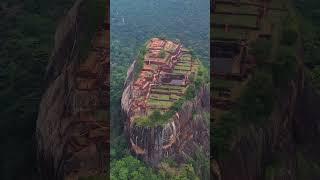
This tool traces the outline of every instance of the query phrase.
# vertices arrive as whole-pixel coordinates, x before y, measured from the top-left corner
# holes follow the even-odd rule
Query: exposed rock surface
[[[127,72],[127,77],[121,103],[122,109],[126,117],[125,124],[125,128],[131,148],[132,152],[149,164],[156,167],[160,161],[165,157],[169,157],[173,158],[179,162],[183,162],[195,152],[197,148],[201,147],[209,158],[209,125],[210,97],[209,85],[202,85],[196,97],[192,101],[188,101],[184,103],[181,109],[168,123],[154,127],[140,126],[130,122],[130,107],[133,100],[132,87],[134,83],[134,71],[136,64],[135,60]]]
[[[302,169],[307,167],[301,167],[299,160],[299,155],[303,154],[304,158],[309,162],[315,161],[319,161],[320,159],[317,153],[320,147],[317,142],[320,136],[319,122],[320,118],[320,113],[317,105],[320,101],[320,95],[316,94],[312,87],[305,79],[302,66],[300,69],[299,74],[296,80],[290,82],[290,87],[281,91],[282,96],[278,100],[270,117],[268,122],[261,127],[253,124],[246,128],[239,131],[238,136],[234,141],[230,152],[226,158],[212,160],[212,170],[214,179],[225,180],[258,180],[268,178],[276,180],[297,180]],[[314,180],[319,177],[310,175]]]
[[[320,112],[318,111],[319,95],[315,94],[311,86],[304,77],[303,56],[302,48],[299,41],[295,47],[296,56],[299,60],[299,69],[295,79],[289,82],[288,85],[283,83],[281,88],[277,88],[277,99],[273,110],[268,119],[263,124],[244,122],[246,126],[234,128],[235,137],[230,138],[231,144],[228,153],[224,156],[216,153],[217,157],[213,157],[212,164],[212,178],[219,180],[282,180],[319,179],[319,177],[313,176],[304,177],[300,175],[302,171],[309,173],[307,169],[310,164],[314,161],[319,162],[319,155],[314,152],[319,152],[319,146],[317,141],[319,138],[320,132],[319,128]],[[286,16],[290,16],[294,8],[291,9],[291,1],[283,1],[281,6],[273,3],[277,0],[272,1],[255,1],[256,9],[261,2],[261,7],[268,7],[255,12],[259,13],[256,23],[257,30],[262,32],[253,32],[254,36],[258,34],[266,38],[271,37],[275,40],[282,40],[281,35],[274,33],[274,29],[277,29],[277,23],[271,21],[270,28],[265,28],[271,19],[271,14],[276,11],[281,12]],[[234,14],[236,19],[244,16],[243,12],[253,10],[244,6],[249,4],[239,3],[232,11],[225,7],[228,3],[230,7],[235,4],[218,1],[213,1],[214,8],[213,9],[217,22],[224,22],[225,27],[215,23],[216,29],[231,27],[227,32],[232,32],[232,29],[236,29],[237,23],[248,27],[247,22],[239,20],[232,23],[225,22],[226,18],[219,16],[223,10],[225,15]],[[213,33],[214,38],[218,39],[217,36],[224,36],[229,39],[233,34],[227,34]],[[222,44],[215,42],[217,47],[223,47],[214,50],[231,51]],[[280,49],[276,43],[271,46],[276,51]],[[281,22],[280,29],[284,29],[286,25]],[[301,156],[307,161],[301,163]],[[234,38],[243,38],[240,34]],[[280,20],[281,16],[278,17],[273,20]],[[210,149],[216,151],[215,146]],[[289,15],[286,12],[289,6]],[[263,23],[263,29],[258,27],[262,25]],[[261,60],[261,58],[257,58],[257,62]],[[211,139],[212,143],[216,139]],[[253,38],[249,35],[248,39]],[[229,45],[229,48],[233,46]],[[255,121],[255,119],[250,120]]]
[[[78,0],[60,24],[56,32],[55,39],[55,46],[47,68],[47,86],[42,98],[39,110],[37,125],[37,143],[39,168],[41,179],[50,179],[54,180],[69,179],[77,179],[82,176],[96,175],[103,174],[107,165],[107,160],[109,152],[108,143],[108,135],[109,131],[107,122],[108,112],[108,77],[109,62],[107,49],[109,45],[106,41],[109,35],[106,22],[101,22],[98,29],[93,38],[87,56],[82,59],[80,55],[81,45],[84,41],[82,38],[87,36],[86,26],[88,26],[86,8],[85,4],[90,0]]]

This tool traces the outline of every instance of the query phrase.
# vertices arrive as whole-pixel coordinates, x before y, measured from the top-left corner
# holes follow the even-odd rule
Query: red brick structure
[[[177,64],[182,53],[182,46],[171,41],[159,39],[160,38],[153,38],[147,45],[147,52],[144,58],[144,64],[142,69],[137,79],[135,80],[133,88],[134,92],[134,100],[131,107],[131,111],[134,113],[142,114],[146,112],[150,107],[148,107],[147,102],[152,88],[157,86],[165,80],[170,83],[177,84],[182,86],[186,86],[188,82],[188,75],[181,75],[181,77],[176,76],[172,75],[175,65]],[[162,50],[165,54],[164,58],[160,56]]]

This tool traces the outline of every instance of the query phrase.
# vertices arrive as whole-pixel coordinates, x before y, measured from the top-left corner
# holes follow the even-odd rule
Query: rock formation
[[[46,89],[41,100],[37,124],[37,142],[39,170],[41,179],[50,179],[54,180],[69,179],[77,179],[82,176],[99,175],[104,174],[106,169],[109,151],[108,144],[108,136],[109,132],[108,125],[108,83],[109,79],[108,72],[109,67],[108,48],[107,40],[109,35],[109,31],[105,16],[106,10],[106,6],[105,1],[78,0],[66,16],[59,25],[55,35],[55,45],[47,69],[47,76],[46,74],[47,85]],[[94,7],[100,7],[100,9],[95,9],[100,15],[94,31],[90,31],[88,27],[91,12],[88,7],[92,7],[91,3],[97,3]],[[90,42],[89,48],[83,48],[88,46]]]
[[[218,180],[250,180],[271,179],[276,180],[319,179],[319,177],[309,174],[308,178],[303,178],[299,175],[301,172],[308,173],[307,166],[314,166],[313,162],[319,162],[320,158],[317,154],[319,147],[317,140],[320,134],[319,128],[319,113],[316,104],[320,99],[305,76],[305,69],[302,62],[304,58],[300,48],[301,39],[298,39],[293,49],[294,55],[298,65],[296,66],[294,78],[281,83],[274,92],[276,99],[270,113],[262,124],[257,123],[257,119],[246,119],[247,122],[241,121],[239,127],[234,127],[231,131],[235,134],[229,139],[222,139],[229,142],[220,142],[220,144],[215,144],[217,139],[211,138],[212,145],[211,149],[214,153],[211,161],[212,175],[213,179]],[[247,56],[237,56],[243,52],[248,52],[239,50],[248,47],[240,43],[241,41],[254,42],[258,39],[268,40],[273,39],[280,42],[280,37],[276,37],[275,29],[284,24],[281,18],[273,19],[273,13],[280,13],[284,17],[288,16],[287,9],[284,9],[288,4],[284,1],[276,6],[275,1],[258,1],[250,3],[238,2],[238,6],[234,6],[237,1],[220,1],[216,0],[214,6],[214,16],[219,23],[214,25],[216,27],[213,38],[214,42],[213,65],[217,64],[216,71],[213,84],[215,93],[213,100],[214,109],[220,111],[214,111],[213,116],[213,127],[221,121],[221,111],[228,111],[233,108],[227,104],[216,103],[221,99],[235,100],[242,93],[237,93],[246,80],[253,76],[253,69],[257,69],[256,64],[250,65],[256,61],[261,63],[265,59],[252,57],[252,54],[244,54]],[[226,75],[236,75],[233,68],[239,58],[244,58],[238,62],[245,64],[243,70],[247,70],[248,75],[237,79]],[[242,83],[225,88],[227,82],[233,81],[242,81]],[[225,146],[226,155],[219,154],[217,146]],[[222,77],[218,70],[223,70],[219,67],[226,67]],[[240,18],[256,19],[256,21],[246,21]],[[256,4],[256,8],[248,8],[249,5]],[[260,22],[255,25],[256,30],[251,30],[255,22]],[[234,42],[236,42],[240,48],[234,48]],[[277,50],[280,48],[272,44],[273,48]],[[228,18],[235,21],[224,22]],[[222,130],[228,129],[224,126],[220,126]],[[270,72],[269,77],[275,77]],[[271,21],[266,20],[272,16]],[[229,10],[230,6],[235,9]],[[237,116],[238,122],[241,117]],[[236,31],[236,35],[231,33]],[[279,61],[275,57],[274,61]],[[255,97],[257,102],[259,97]],[[235,122],[225,122],[230,124]],[[246,33],[237,33],[242,31]],[[214,130],[212,134],[217,133]]]
[[[207,155],[209,154],[209,111],[210,107],[209,98],[209,86],[204,84],[200,87],[195,98],[184,102],[180,110],[172,114],[169,120],[161,124],[156,123],[152,125],[139,124],[137,119],[141,116],[148,116],[153,111],[159,110],[163,113],[170,111],[170,104],[161,106],[161,102],[176,102],[180,97],[173,99],[170,98],[173,93],[170,89],[179,86],[186,88],[191,81],[180,84],[181,81],[175,81],[175,78],[181,79],[185,79],[183,73],[175,73],[173,72],[176,67],[178,68],[177,64],[183,64],[182,60],[183,54],[189,54],[189,52],[180,45],[170,41],[153,38],[147,46],[147,51],[143,58],[143,62],[144,66],[138,76],[135,75],[139,60],[135,60],[128,71],[121,103],[123,111],[126,117],[125,128],[132,152],[150,165],[155,166],[165,157],[171,157],[179,162],[183,162],[192,155],[197,148],[202,148]],[[157,64],[151,79],[143,79],[147,67]],[[169,51],[165,50],[166,54],[161,56],[161,49],[166,47],[169,43],[174,47],[182,50],[175,50]],[[184,74],[192,73],[193,69],[188,69]],[[145,103],[138,104],[137,99],[141,99]],[[154,55],[155,49],[159,50],[158,55]],[[182,90],[179,95],[184,96],[185,91]],[[170,96],[167,101],[164,96]],[[164,85],[170,86],[164,89]],[[163,91],[158,91],[162,88]],[[195,63],[193,66],[197,66]],[[147,120],[152,121],[152,119]]]
[[[319,161],[320,159],[317,153],[320,149],[317,140],[320,136],[319,125],[320,114],[316,105],[319,101],[320,97],[311,86],[310,82],[306,81],[304,76],[303,67],[301,67],[298,78],[291,82],[290,88],[282,91],[283,97],[277,103],[267,122],[263,127],[252,124],[245,131],[239,132],[236,139],[234,139],[231,151],[228,153],[227,158],[217,158],[213,157],[212,164],[212,170],[214,179],[221,180],[245,180],[249,179],[256,180],[262,179],[266,177],[272,177],[277,180],[287,179],[292,180],[296,180],[302,169],[308,167],[301,167],[301,159],[302,153],[306,161],[306,164]],[[310,174],[310,176],[316,179],[319,177]]]

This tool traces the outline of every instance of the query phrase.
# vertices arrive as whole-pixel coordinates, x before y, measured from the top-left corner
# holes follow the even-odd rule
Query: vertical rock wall
[[[47,68],[47,86],[41,101],[37,123],[37,142],[39,170],[42,179],[54,180],[69,179],[77,179],[82,176],[97,175],[105,173],[109,151],[108,144],[108,136],[109,132],[108,125],[108,85],[109,78],[108,71],[109,66],[108,47],[107,41],[109,34],[107,27],[107,22],[101,22],[98,29],[91,40],[87,56],[81,58],[81,43],[85,43],[82,38],[86,36],[88,32],[84,30],[89,23],[86,21],[87,17],[85,4],[90,0],[78,0],[60,24],[56,32],[55,41],[55,46]]]
[[[132,99],[132,94],[133,74],[135,66],[135,60],[129,69],[127,75],[127,79],[125,83],[125,89],[123,93],[121,103],[123,111],[126,117],[125,124],[125,131],[127,134],[130,145],[133,153],[152,166],[156,166],[164,157],[171,157],[175,159],[179,162],[183,162],[194,153],[197,148],[201,147],[209,158],[209,124],[210,94],[209,85],[203,85],[198,94],[192,101],[189,101],[184,104],[181,111],[166,124],[161,126],[153,127],[138,126],[130,121],[131,115],[129,111]],[[197,111],[196,115],[193,114]]]
[[[269,119],[263,126],[252,124],[248,127],[239,130],[238,135],[234,140],[230,152],[227,157],[221,158],[213,157],[212,166],[213,177],[218,180],[258,180],[267,178],[277,180],[297,180],[300,169],[297,154],[302,152],[307,153],[311,161],[319,161],[318,153],[320,149],[317,140],[319,139],[320,131],[319,125],[320,115],[317,104],[320,102],[320,97],[306,80],[304,76],[304,69],[300,66],[298,75],[296,79],[292,81],[287,89],[282,89],[280,93],[279,98]]]

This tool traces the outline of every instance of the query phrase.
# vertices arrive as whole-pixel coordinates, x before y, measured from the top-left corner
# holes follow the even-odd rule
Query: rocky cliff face
[[[182,107],[181,111],[176,114],[167,124],[161,126],[151,127],[139,126],[130,122],[130,115],[129,111],[132,99],[132,87],[134,79],[133,72],[135,68],[136,62],[135,60],[129,69],[127,75],[127,79],[125,83],[125,89],[122,96],[121,105],[126,118],[125,123],[125,128],[131,148],[132,152],[149,164],[155,167],[164,157],[171,157],[179,162],[183,162],[190,156],[200,147],[204,150],[204,152],[209,157],[209,128],[210,93],[208,85],[203,85],[194,100],[186,102]]]
[[[108,99],[108,76],[109,60],[107,54],[108,43],[107,39],[109,34],[106,22],[104,22],[105,16],[101,19],[91,41],[88,42],[83,38],[88,36],[88,6],[89,0],[78,0],[60,24],[56,32],[55,39],[55,46],[47,68],[47,86],[41,101],[37,123],[37,143],[39,168],[41,179],[78,179],[78,177],[85,176],[103,174],[107,165],[108,151],[108,133],[109,131],[107,121],[108,113],[107,109]],[[87,42],[91,44],[86,56],[80,56],[83,51],[82,45]],[[104,3],[96,5],[103,6],[104,12],[106,5]]]
[[[316,104],[320,102],[320,96],[315,93],[309,83],[305,80],[303,68],[300,68],[299,77],[295,80],[290,82],[290,86],[286,89],[283,89],[275,107],[267,123],[263,127],[255,125],[251,125],[245,129],[240,130],[237,137],[234,141],[230,152],[227,158],[217,159],[212,159],[212,170],[214,179],[225,180],[261,180],[259,179],[290,180],[303,179],[300,174],[301,169],[301,165],[299,161],[299,155],[303,154],[303,156],[307,155],[306,159],[312,161],[319,161],[319,157],[316,152],[319,152],[319,146],[316,141],[320,136],[319,122],[320,118],[320,114]],[[318,179],[312,175],[308,178]]]

